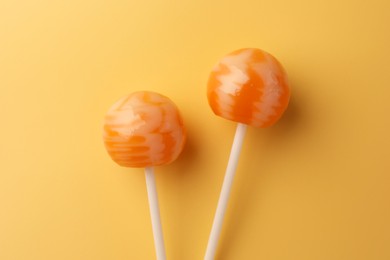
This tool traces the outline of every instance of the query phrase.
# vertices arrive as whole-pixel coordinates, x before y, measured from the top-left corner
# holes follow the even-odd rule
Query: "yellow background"
[[[104,149],[101,138],[103,116],[112,103],[121,97],[136,90],[153,90],[169,96],[180,108],[188,130],[188,142],[183,153],[175,163],[155,169],[168,260],[202,259],[205,249],[236,124],[213,115],[206,100],[206,84],[210,68],[226,53],[242,47],[255,47],[267,50],[283,63],[289,75],[292,88],[292,100],[287,112],[278,124],[268,129],[249,128],[241,156],[217,256],[221,259],[303,260],[390,259],[390,168],[389,164],[390,130],[390,2],[386,0],[357,1],[323,0],[159,1],[101,1],[1,0],[0,8],[0,260],[63,260],[154,259],[154,250],[143,170],[121,168],[112,162]]]

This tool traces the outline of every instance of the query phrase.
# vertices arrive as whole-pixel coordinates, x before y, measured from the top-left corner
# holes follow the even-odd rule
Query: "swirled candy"
[[[235,51],[222,58],[214,68],[209,77],[208,86],[208,101],[214,113],[226,119],[256,127],[267,127],[273,125],[281,116],[287,107],[290,96],[290,91],[287,76],[282,66],[273,56],[266,52],[259,49],[247,48]]]
[[[105,117],[104,122],[104,132],[103,136],[105,145],[108,152],[112,159],[121,166],[132,167],[146,167],[162,165],[171,163],[178,157],[182,150],[186,139],[186,134],[182,119],[176,106],[169,98],[154,92],[140,91],[129,95],[119,100],[110,108]]]

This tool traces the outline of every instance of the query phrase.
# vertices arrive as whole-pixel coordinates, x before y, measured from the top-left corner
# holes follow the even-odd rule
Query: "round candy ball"
[[[175,104],[168,98],[155,92],[142,91],[131,94],[119,100],[110,108],[105,117],[104,122],[104,132],[103,137],[106,149],[113,160],[121,166],[130,167],[147,167],[168,164],[174,161],[179,155],[183,149],[185,142],[186,134],[183,121]]]
[[[214,113],[226,119],[256,127],[267,127],[273,125],[281,116],[288,106],[290,95],[290,90],[286,73],[281,64],[270,54],[259,49],[251,48],[236,50],[222,58],[214,68],[210,75],[208,83],[208,101]]]

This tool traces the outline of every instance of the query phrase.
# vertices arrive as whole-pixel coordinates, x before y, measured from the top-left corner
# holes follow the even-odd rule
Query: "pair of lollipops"
[[[224,118],[238,123],[223,183],[204,260],[210,260],[214,259],[231,188],[247,126],[264,127],[271,126],[281,117],[289,102],[290,92],[285,71],[279,62],[271,55],[261,50],[252,48],[238,50],[227,55],[217,64],[211,73],[208,84],[208,101],[215,114]],[[186,139],[186,134],[182,119],[175,104],[168,98],[157,93],[146,92],[137,92],[123,98],[114,104],[105,116],[104,131],[104,142],[109,154],[115,162],[122,166],[129,167],[140,167],[145,168],[147,190],[157,259],[162,260],[166,259],[153,166],[157,166],[171,163],[178,157],[182,150]]]

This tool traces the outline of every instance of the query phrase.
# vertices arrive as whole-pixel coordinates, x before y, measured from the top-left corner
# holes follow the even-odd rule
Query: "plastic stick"
[[[235,135],[224,179],[215,215],[209,239],[205,256],[204,260],[212,260],[214,259],[220,235],[222,228],[223,221],[225,214],[231,189],[237,166],[239,157],[247,127],[247,125],[239,123],[237,126]]]
[[[153,233],[157,260],[166,260],[166,256],[164,242],[159,210],[158,199],[155,178],[154,173],[154,169],[151,167],[146,167],[145,170],[146,182],[149,204]]]

